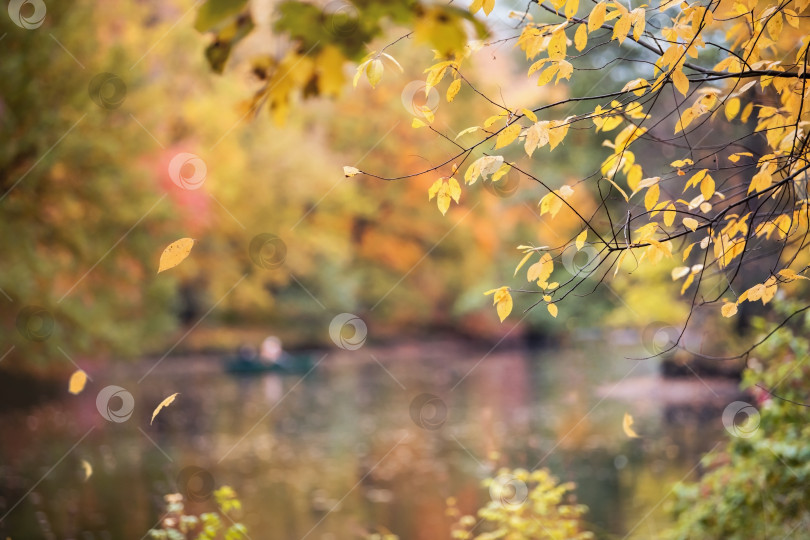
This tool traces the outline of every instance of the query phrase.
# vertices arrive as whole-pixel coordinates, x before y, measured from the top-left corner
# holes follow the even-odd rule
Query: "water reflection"
[[[0,536],[18,538],[139,538],[160,519],[164,494],[180,490],[190,495],[189,510],[199,512],[211,508],[209,483],[233,485],[243,502],[245,523],[254,539],[361,538],[368,532],[391,530],[403,539],[447,539],[450,522],[445,515],[444,499],[455,496],[462,511],[471,512],[486,500],[479,481],[502,467],[550,467],[559,478],[576,482],[579,500],[591,507],[588,520],[601,538],[620,537],[628,531],[643,539],[666,522],[661,499],[722,436],[721,410],[735,395],[734,383],[694,382],[661,385],[654,365],[625,359],[629,351],[615,351],[607,358],[604,348],[539,351],[474,352],[450,344],[330,353],[309,377],[264,376],[236,378],[224,375],[215,359],[169,359],[138,385],[151,362],[95,374],[83,393],[22,408],[3,407],[0,478]],[[122,423],[106,421],[98,412],[94,396],[111,383],[129,390],[136,401],[132,418]],[[628,439],[620,429],[623,413],[632,413],[641,439]],[[181,395],[149,425],[152,409],[174,391]],[[91,463],[94,474],[85,482],[81,460]]]

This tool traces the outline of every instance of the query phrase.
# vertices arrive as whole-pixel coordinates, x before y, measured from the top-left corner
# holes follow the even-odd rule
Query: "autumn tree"
[[[344,88],[344,64],[355,63],[354,86],[366,79],[371,86],[390,84],[386,74],[400,69],[396,50],[420,43],[434,51],[434,61],[425,68],[424,95],[439,88],[449,103],[462,90],[491,105],[493,114],[452,134],[437,121],[435,107],[427,103],[416,109],[412,127],[423,131],[425,144],[446,146],[446,157],[419,170],[400,171],[392,175],[346,167],[346,176],[365,175],[394,183],[429,178],[428,199],[435,199],[442,214],[485,181],[496,183],[512,170],[535,182],[539,218],[556,220],[561,212],[574,215],[578,223],[564,242],[539,246],[530,239],[517,247],[516,269],[523,277],[489,291],[502,321],[517,302],[526,310],[541,306],[553,317],[564,311],[566,301],[590,293],[600,284],[649,266],[664,265],[691,307],[681,329],[681,337],[700,313],[716,312],[730,318],[752,303],[769,304],[780,291],[795,295],[808,264],[807,133],[807,1],[756,1],[662,2],[654,6],[613,1],[582,3],[577,0],[529,1],[513,6],[491,0],[474,0],[466,11],[445,3],[360,1],[322,5],[293,1],[279,3],[273,31],[287,35],[289,48],[279,56],[257,56],[251,61],[262,82],[253,99],[254,108],[265,107],[281,122],[295,98],[335,94]],[[519,50],[527,77],[538,86],[532,99],[518,107],[477,86],[469,75],[479,58],[503,49],[505,43]],[[230,47],[250,31],[252,3],[230,3],[226,14],[220,1],[209,0],[198,13],[197,27],[215,36],[208,50]],[[561,147],[583,144],[583,136],[604,147],[597,170],[580,171],[576,163],[561,163],[553,159]],[[605,71],[600,83],[585,91],[576,81],[594,70]],[[555,180],[551,165],[577,172],[576,181]],[[384,41],[384,28],[408,27],[399,39]],[[511,23],[506,31],[487,34],[485,28],[507,18]],[[211,65],[221,70],[227,55]],[[683,345],[679,336],[668,348]]]

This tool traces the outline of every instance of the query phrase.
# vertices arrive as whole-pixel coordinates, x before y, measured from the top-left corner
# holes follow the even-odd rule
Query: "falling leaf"
[[[194,239],[190,238],[183,238],[170,244],[162,253],[160,259],[158,273],[176,266],[186,258],[187,258],[194,244]]]
[[[172,403],[173,403],[176,397],[180,393],[174,393],[163,400],[156,408],[153,412],[152,417],[150,421],[150,426],[157,415],[162,409],[162,408],[166,407]]]
[[[633,417],[629,414],[625,412],[623,419],[622,428],[626,436],[630,438],[639,438],[639,435],[633,430],[632,426],[634,422]]]
[[[354,167],[347,166],[343,166],[343,170],[345,177],[351,177],[360,174],[360,170]]]
[[[84,480],[86,481],[92,476],[93,472],[93,471],[92,467],[88,461],[82,459],[81,464],[85,476]]]
[[[81,393],[85,386],[87,379],[86,373],[82,370],[76,370],[71,376],[69,380],[69,393],[76,395]]]

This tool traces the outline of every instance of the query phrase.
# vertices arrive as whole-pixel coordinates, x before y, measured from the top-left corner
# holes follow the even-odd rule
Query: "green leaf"
[[[207,0],[200,8],[195,19],[194,28],[200,32],[205,32],[210,30],[224,22],[228,18],[241,13],[247,4],[247,0]]]

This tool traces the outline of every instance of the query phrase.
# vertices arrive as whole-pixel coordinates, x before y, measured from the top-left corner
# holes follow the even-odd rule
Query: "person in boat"
[[[255,347],[247,344],[242,344],[238,349],[237,354],[236,361],[240,363],[248,363],[256,361],[257,352]]]
[[[271,365],[276,365],[280,364],[284,354],[282,347],[281,340],[275,336],[269,336],[263,340],[260,350],[259,357],[259,361],[264,364]]]

